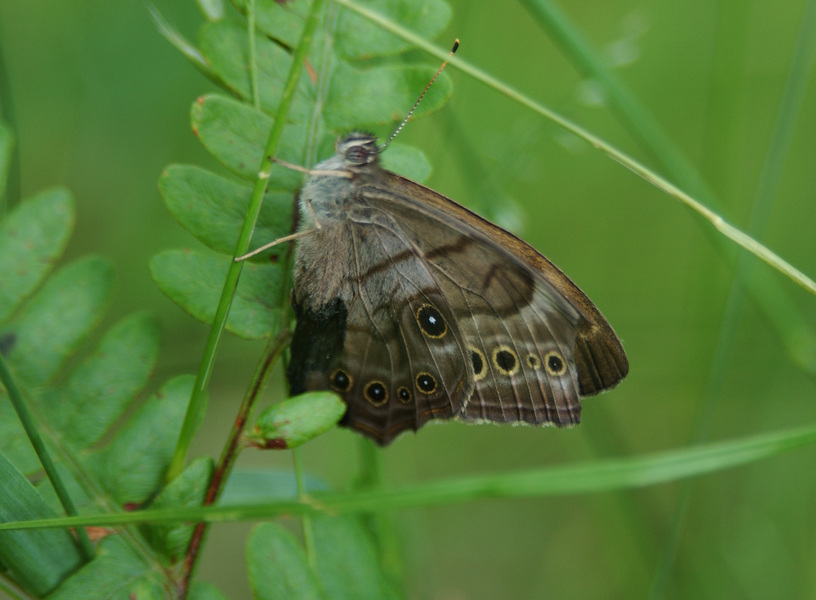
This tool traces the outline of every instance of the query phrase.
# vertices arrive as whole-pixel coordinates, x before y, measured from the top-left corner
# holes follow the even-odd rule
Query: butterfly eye
[[[435,391],[437,387],[437,383],[435,378],[428,373],[423,372],[417,375],[416,380],[416,384],[419,391],[425,394],[431,394]]]
[[[345,371],[338,369],[330,376],[330,385],[335,391],[342,392],[346,392],[350,390],[352,386],[352,379]]]
[[[435,339],[443,338],[447,332],[447,326],[441,314],[436,308],[429,304],[423,304],[417,311],[415,316],[419,326],[423,333],[429,337]]]
[[[379,150],[374,139],[370,136],[366,134],[351,134],[340,142],[341,146],[344,146],[344,160],[351,165],[360,166],[377,161]]]
[[[401,386],[397,391],[397,395],[401,402],[406,404],[410,403],[412,399],[412,395],[409,389],[405,386]]]
[[[372,381],[366,385],[364,392],[366,399],[375,406],[382,406],[388,399],[388,392],[386,387],[380,381]]]
[[[517,373],[519,369],[519,363],[517,355],[507,346],[499,346],[494,351],[492,356],[494,366],[502,373],[509,376]]]
[[[474,373],[474,377],[476,381],[482,380],[485,376],[487,371],[486,368],[486,364],[484,354],[477,347],[470,346],[469,350]]]
[[[560,376],[566,371],[566,365],[562,357],[557,352],[551,352],[546,355],[545,360],[546,368],[549,375],[554,376]]]

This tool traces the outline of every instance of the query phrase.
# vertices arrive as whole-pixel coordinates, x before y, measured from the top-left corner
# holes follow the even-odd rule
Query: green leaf
[[[49,600],[129,600],[138,592],[140,598],[162,598],[163,587],[160,572],[151,568],[147,562],[130,548],[120,536],[111,536],[104,539],[99,545],[96,558],[70,577],[53,593],[49,596]]]
[[[166,205],[178,222],[211,249],[226,254],[232,254],[246,212],[252,190],[248,184],[232,181],[195,166],[172,165],[166,169],[159,181],[159,188]],[[280,238],[290,233],[293,223],[293,201],[291,193],[277,192],[268,192],[265,196],[259,217],[254,230],[254,237],[260,244]],[[286,246],[282,245],[269,251],[275,253],[285,250]],[[267,254],[263,258],[268,260]]]
[[[81,557],[73,538],[66,529],[43,529],[39,530],[0,532],[0,564],[4,565],[10,575],[25,589],[38,596],[44,596],[57,586],[61,580],[81,565]],[[0,522],[20,521],[51,518],[57,516],[26,478],[0,453]]]
[[[232,92],[246,100],[251,99],[251,79],[248,67],[250,61],[248,53],[249,43],[246,25],[227,20],[221,20],[203,25],[200,35],[200,45],[201,53],[212,69]],[[272,114],[276,113],[282,92],[291,64],[291,55],[273,41],[263,36],[256,36],[255,57],[257,68],[258,88],[261,108],[266,112]],[[302,78],[288,116],[291,121],[303,123],[309,120],[309,94],[305,87],[305,78]]]
[[[73,229],[75,218],[73,202],[69,193],[62,189],[53,189],[39,194],[23,202],[9,214],[0,227],[0,313],[0,322],[5,321],[33,291],[53,268],[56,260],[62,253]]]
[[[48,411],[48,419],[54,427],[71,433],[69,441],[77,450],[84,449],[98,441],[123,414],[135,396],[146,384],[155,366],[159,351],[160,333],[158,323],[153,316],[143,312],[133,315],[119,322],[107,332],[92,355],[87,359],[72,373],[66,386],[52,390],[44,396],[44,404],[53,408]]]
[[[180,475],[164,488],[157,498],[150,505],[150,509],[177,508],[189,506],[202,506],[214,468],[213,461],[208,457],[203,457],[193,461]],[[149,526],[144,527],[145,536],[157,552],[164,556],[167,564],[177,564],[183,557],[195,528],[195,524],[181,523]]]
[[[328,128],[337,133],[348,130],[366,128],[401,121],[405,116],[419,94],[434,75],[438,67],[426,66],[392,66],[360,69],[340,61],[335,67],[328,91],[328,97],[322,116]],[[452,83],[446,73],[441,73],[416,110],[413,119],[440,109],[452,94]]]
[[[89,457],[89,465],[104,487],[119,505],[144,503],[161,485],[166,470],[169,464],[194,381],[193,376],[179,376],[169,381],[131,416],[108,447]]]
[[[47,382],[89,333],[101,317],[103,308],[109,300],[113,274],[110,263],[102,258],[91,257],[78,260],[59,270],[46,284],[27,306],[16,322],[4,329],[5,337],[11,340],[6,355],[17,376],[29,384],[35,385]]]
[[[219,161],[238,175],[254,181],[258,175],[257,170],[263,156],[266,141],[273,124],[273,118],[243,103],[217,94],[210,94],[198,99],[193,105],[191,112],[192,127],[206,149]],[[307,135],[303,125],[286,125],[276,157],[294,164],[302,164],[304,159],[302,144]],[[272,167],[270,180],[276,190],[299,190],[303,175],[277,164]]]
[[[18,417],[5,393],[5,389],[0,386],[0,449],[15,466],[23,473],[34,473],[42,467],[27,437]]]
[[[348,59],[356,60],[399,53],[411,49],[411,44],[354,13],[343,8],[339,12],[335,42],[338,53]],[[449,24],[452,14],[450,6],[442,0],[364,0],[358,3],[376,12],[410,30],[423,38],[430,39],[436,38]]]
[[[187,597],[188,600],[228,600],[214,585],[204,582],[198,581],[194,581],[190,587]]]
[[[334,42],[337,52],[347,60],[359,60],[396,54],[410,49],[409,43],[345,9],[339,9]],[[434,38],[446,28],[453,13],[446,2],[439,0],[364,0],[359,3],[397,22],[421,36],[427,38]],[[309,2],[305,0],[281,2],[274,0],[255,0],[256,26],[271,38],[291,47],[296,45],[299,39]],[[246,12],[246,0],[233,0],[233,4],[242,12]]]
[[[413,147],[403,145],[399,143],[392,143],[388,148],[387,152],[382,154],[382,163],[385,168],[414,181],[419,183],[423,183],[430,177],[432,170],[432,166],[423,152]]]
[[[36,403],[43,417],[54,431],[66,431],[65,442],[76,451],[83,449],[96,442],[127,409],[140,389],[145,385],[157,358],[159,338],[158,328],[154,318],[144,313],[137,313],[115,325],[102,339],[94,353],[82,363],[63,386],[44,390]],[[0,447],[21,471],[30,474],[40,470],[40,464],[10,403],[3,398],[0,392]]]
[[[255,6],[256,26],[270,38],[278,41],[288,47],[296,47],[300,39],[307,12],[310,4],[310,0],[293,0],[283,3],[273,0],[255,0]],[[232,4],[243,13],[246,13],[246,0],[232,0]]]
[[[346,404],[333,392],[309,392],[280,402],[264,410],[247,436],[249,443],[262,448],[289,449],[297,447],[324,433],[336,425],[346,411]]]
[[[418,66],[394,65],[360,68],[338,59],[333,65],[327,98],[321,116],[328,128],[334,132],[399,121],[404,117],[416,97],[436,72],[437,66]],[[229,89],[247,101],[252,98],[248,56],[249,40],[245,27],[226,20],[205,25],[201,38],[202,52],[215,73],[223,80]],[[271,40],[262,37],[256,39],[256,57],[261,108],[272,115],[276,112],[291,61],[289,54]],[[414,114],[418,116],[435,111],[446,102],[451,93],[451,83],[446,74],[441,74]],[[309,94],[304,90],[306,78],[302,78],[289,117],[295,123],[307,123],[311,113]],[[355,15],[349,15],[350,20],[362,21]],[[384,36],[395,39],[391,34],[383,32]],[[350,37],[358,40],[355,32]],[[369,29],[377,28],[369,24]]]
[[[150,264],[151,275],[164,293],[191,315],[207,324],[212,322],[230,258],[220,256],[209,256],[191,251],[169,250],[154,256]],[[278,330],[280,315],[278,304],[282,275],[278,266],[274,264],[247,264],[244,268],[226,326],[228,330],[242,337],[253,339],[265,337]]]
[[[255,600],[322,600],[323,598],[317,578],[311,569],[301,546],[291,533],[279,525],[272,523],[266,523],[254,527],[247,541],[247,565],[250,584]]]
[[[316,514],[312,521],[317,564],[316,570],[326,596],[334,600],[380,600],[398,597],[387,581],[380,566],[377,550],[372,538],[359,519],[352,517],[335,517]]]

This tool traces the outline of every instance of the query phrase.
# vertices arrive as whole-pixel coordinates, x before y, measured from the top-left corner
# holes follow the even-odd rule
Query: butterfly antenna
[[[388,139],[379,149],[381,153],[400,132],[404,127],[413,114],[420,103],[432,85],[447,65],[449,61],[446,59],[439,68],[435,75],[430,80],[418,98],[413,106],[396,129]],[[459,40],[456,39],[450,53],[450,57],[456,52],[459,46]]]

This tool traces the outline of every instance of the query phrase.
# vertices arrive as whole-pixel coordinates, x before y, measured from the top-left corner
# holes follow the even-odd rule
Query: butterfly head
[[[362,132],[353,132],[343,137],[337,139],[335,146],[337,155],[342,158],[347,168],[354,169],[354,167],[364,167],[367,165],[377,165],[379,158],[379,150],[376,137],[371,134]]]

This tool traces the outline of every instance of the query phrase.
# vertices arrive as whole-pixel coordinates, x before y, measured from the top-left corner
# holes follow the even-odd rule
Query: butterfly
[[[580,422],[581,398],[615,387],[628,373],[628,361],[620,340],[594,304],[565,274],[527,243],[433,190],[382,168],[376,137],[356,131],[336,141],[336,155],[315,166],[299,197],[301,224],[295,262],[293,305],[297,321],[287,374],[292,395],[315,390],[335,390],[348,407],[341,423],[385,446],[403,431],[414,430],[433,419],[567,426]]]

